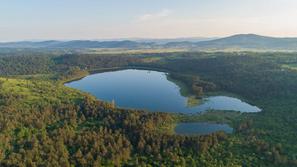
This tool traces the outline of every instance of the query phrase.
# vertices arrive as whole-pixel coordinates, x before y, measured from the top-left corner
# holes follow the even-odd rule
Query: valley
[[[96,163],[105,166],[133,166],[149,164],[157,166],[163,165],[168,166],[178,165],[183,166],[250,166],[256,163],[262,166],[292,166],[296,165],[295,153],[297,148],[295,143],[296,133],[296,92],[297,74],[295,70],[288,68],[283,68],[283,64],[292,64],[296,62],[295,53],[220,52],[197,52],[98,54],[80,53],[50,54],[46,51],[41,53],[33,51],[20,55],[0,57],[1,88],[0,95],[1,99],[0,104],[1,141],[0,154],[1,165],[8,166],[17,161],[25,165],[32,163],[43,165],[52,165],[56,164],[84,166]],[[132,76],[120,75],[131,87],[128,91],[135,90],[138,94],[145,84],[154,86],[153,82],[162,83],[166,81],[165,87],[150,89],[146,87],[151,93],[162,92],[168,87],[169,82],[173,87],[177,96],[185,98],[183,95],[192,95],[197,97],[212,96],[222,93],[227,96],[235,97],[260,108],[262,112],[249,112],[223,111],[213,110],[197,114],[169,113],[157,108],[158,112],[143,111],[144,107],[119,105],[121,100],[111,103],[113,98],[98,100],[92,95],[71,88],[67,88],[64,84],[77,79],[87,79],[89,74],[95,71],[106,71],[106,69],[126,69],[140,67],[152,72],[136,73],[138,79],[150,75],[156,75],[157,79],[143,80],[138,81]],[[227,124],[233,129],[231,133],[225,133],[219,130],[209,134],[185,135],[174,134],[175,128],[180,123],[192,123]],[[175,102],[164,105],[180,111]],[[109,82],[105,77],[102,81],[89,81],[97,86],[103,81]],[[154,70],[156,69],[171,74],[167,76]],[[162,98],[166,101],[174,96],[169,95]],[[128,99],[129,94],[123,93],[124,99]],[[120,92],[124,89],[120,87],[115,92]],[[119,86],[124,86],[125,82],[119,82]],[[120,79],[115,77],[112,83]],[[100,91],[105,90],[110,93],[106,87]],[[98,98],[105,93],[100,92]],[[181,104],[186,104],[184,99]],[[136,98],[141,101],[146,100]]]

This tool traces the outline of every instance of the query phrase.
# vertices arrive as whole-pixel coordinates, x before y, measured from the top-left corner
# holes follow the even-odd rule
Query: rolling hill
[[[127,41],[100,41],[80,40],[74,40],[70,41],[48,41],[34,42],[28,41],[16,42],[0,43],[0,48],[145,48],[145,47],[153,45],[152,43],[144,43],[125,40]]]
[[[30,41],[18,42],[0,43],[0,48],[125,48],[129,49],[158,48],[182,48],[200,50],[224,50],[228,49],[249,50],[263,50],[286,51],[297,51],[297,38],[281,38],[262,36],[254,34],[240,34],[233,36],[211,40],[201,41],[194,41],[185,39],[175,40],[172,42],[162,43],[154,41],[149,42],[135,41],[130,40],[116,41],[96,41],[84,40],[62,41],[50,41],[32,42]]]
[[[187,47],[199,49],[246,49],[244,50],[254,49],[259,50],[257,49],[272,50],[292,50],[296,51],[297,49],[297,38],[279,38],[263,36],[252,34],[238,34],[240,35],[236,35],[224,38],[217,39],[215,40],[192,43],[181,42],[169,43],[166,44],[167,47]]]

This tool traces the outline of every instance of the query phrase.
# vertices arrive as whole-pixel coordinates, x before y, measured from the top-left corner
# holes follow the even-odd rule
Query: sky
[[[0,0],[0,41],[42,40],[61,40],[84,39],[94,40],[103,39],[136,38],[168,38],[191,37],[220,37],[238,34],[245,34],[250,33],[262,35],[281,37],[297,37],[297,0]]]

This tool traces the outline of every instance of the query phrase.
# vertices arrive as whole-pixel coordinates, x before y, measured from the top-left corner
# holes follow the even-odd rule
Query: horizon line
[[[100,42],[117,41],[128,41],[147,40],[169,40],[188,39],[199,39],[204,40],[202,39],[209,40],[218,39],[230,37],[240,35],[254,35],[262,37],[281,38],[297,38],[297,36],[280,36],[264,35],[253,33],[236,33],[238,34],[234,34],[225,36],[212,36],[208,37],[204,36],[191,36],[187,37],[185,36],[179,37],[175,37],[169,38],[171,37],[166,38],[150,37],[138,37],[110,38],[93,38],[95,39],[88,38],[84,38],[64,39],[26,39],[14,40],[10,40],[4,41],[0,40],[0,43],[6,43],[25,42],[37,42],[56,41],[60,42],[79,41],[96,41]]]

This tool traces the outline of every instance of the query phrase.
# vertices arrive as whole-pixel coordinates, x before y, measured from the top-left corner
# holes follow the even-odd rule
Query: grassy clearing
[[[244,118],[244,114],[240,112],[232,111],[222,111],[210,110],[206,112],[189,115],[185,114],[176,114],[175,117],[176,121],[179,122],[200,122],[219,123],[225,123],[235,127],[238,121],[239,123],[241,119]]]
[[[43,105],[45,104],[56,105],[64,103],[74,103],[79,101],[83,98],[82,94],[78,91],[66,87],[61,84],[45,81],[30,80],[22,79],[0,78],[0,83],[1,88],[0,93],[3,96],[13,96],[16,101],[13,103],[22,106]]]
[[[293,64],[287,65],[289,64],[285,64],[281,66],[283,67],[281,68],[292,70],[297,71],[297,64]]]
[[[162,49],[90,49],[83,51],[84,53],[101,54],[139,54],[156,53],[169,53],[180,52],[184,52],[188,50],[186,49],[175,49],[169,48],[171,49],[164,48],[160,48]]]

